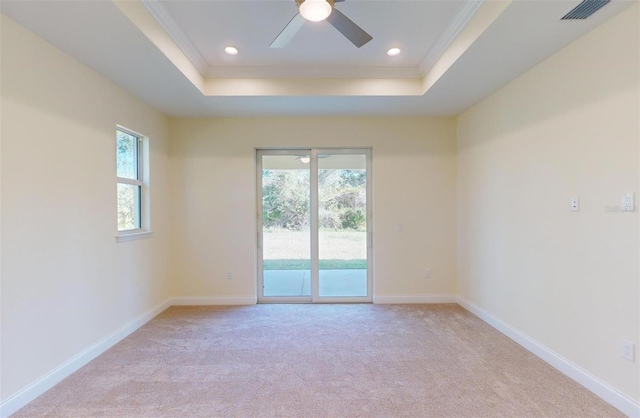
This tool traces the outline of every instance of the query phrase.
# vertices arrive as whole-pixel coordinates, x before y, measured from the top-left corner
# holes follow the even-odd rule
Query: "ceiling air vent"
[[[583,0],[581,3],[563,17],[562,16],[562,20],[586,19],[598,10],[605,5],[611,1],[609,0]]]

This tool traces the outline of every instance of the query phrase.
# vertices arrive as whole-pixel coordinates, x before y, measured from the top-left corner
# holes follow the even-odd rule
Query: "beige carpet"
[[[15,417],[50,416],[80,417],[101,416],[154,417],[277,417],[361,416],[366,417],[611,417],[624,415],[461,308],[456,305],[356,305],[261,305],[241,307],[172,307],[123,341],[18,412]]]

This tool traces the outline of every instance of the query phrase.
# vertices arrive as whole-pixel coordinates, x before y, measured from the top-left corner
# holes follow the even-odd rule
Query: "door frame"
[[[373,265],[373,247],[372,152],[372,148],[356,147],[350,148],[288,148],[268,149],[262,148],[256,149],[256,234],[257,238],[256,253],[256,290],[258,303],[371,303],[373,299],[374,284]],[[318,155],[327,155],[364,155],[366,159],[366,210],[367,226],[366,231],[367,265],[367,296],[319,297],[319,247],[318,208]],[[263,243],[262,196],[262,155],[286,155],[297,156],[302,153],[308,153],[310,157],[309,167],[310,173],[310,240],[311,276],[310,280],[311,290],[311,296],[287,296],[267,297],[263,296]]]

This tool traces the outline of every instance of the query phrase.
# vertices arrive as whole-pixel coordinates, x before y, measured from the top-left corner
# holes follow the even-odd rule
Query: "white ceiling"
[[[167,114],[175,116],[416,115],[436,116],[457,114],[628,6],[632,1],[614,0],[588,19],[580,21],[560,21],[561,17],[578,4],[580,0],[441,0],[347,0],[335,6],[374,37],[359,50],[326,22],[307,22],[288,46],[282,49],[268,48],[271,42],[297,11],[294,0],[197,0],[93,0],[75,1],[61,0],[27,1],[1,0],[0,11]],[[222,52],[225,45],[237,46],[241,54],[231,57]],[[392,46],[402,47],[403,54],[389,58],[385,52]]]

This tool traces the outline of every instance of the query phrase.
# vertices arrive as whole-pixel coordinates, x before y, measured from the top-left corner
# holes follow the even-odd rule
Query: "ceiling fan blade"
[[[271,48],[282,48],[289,44],[295,35],[303,25],[305,20],[298,12],[284,28],[270,45]]]
[[[340,32],[344,36],[355,45],[358,49],[373,39],[371,36],[351,20],[338,10],[335,7],[332,12],[326,20]]]

